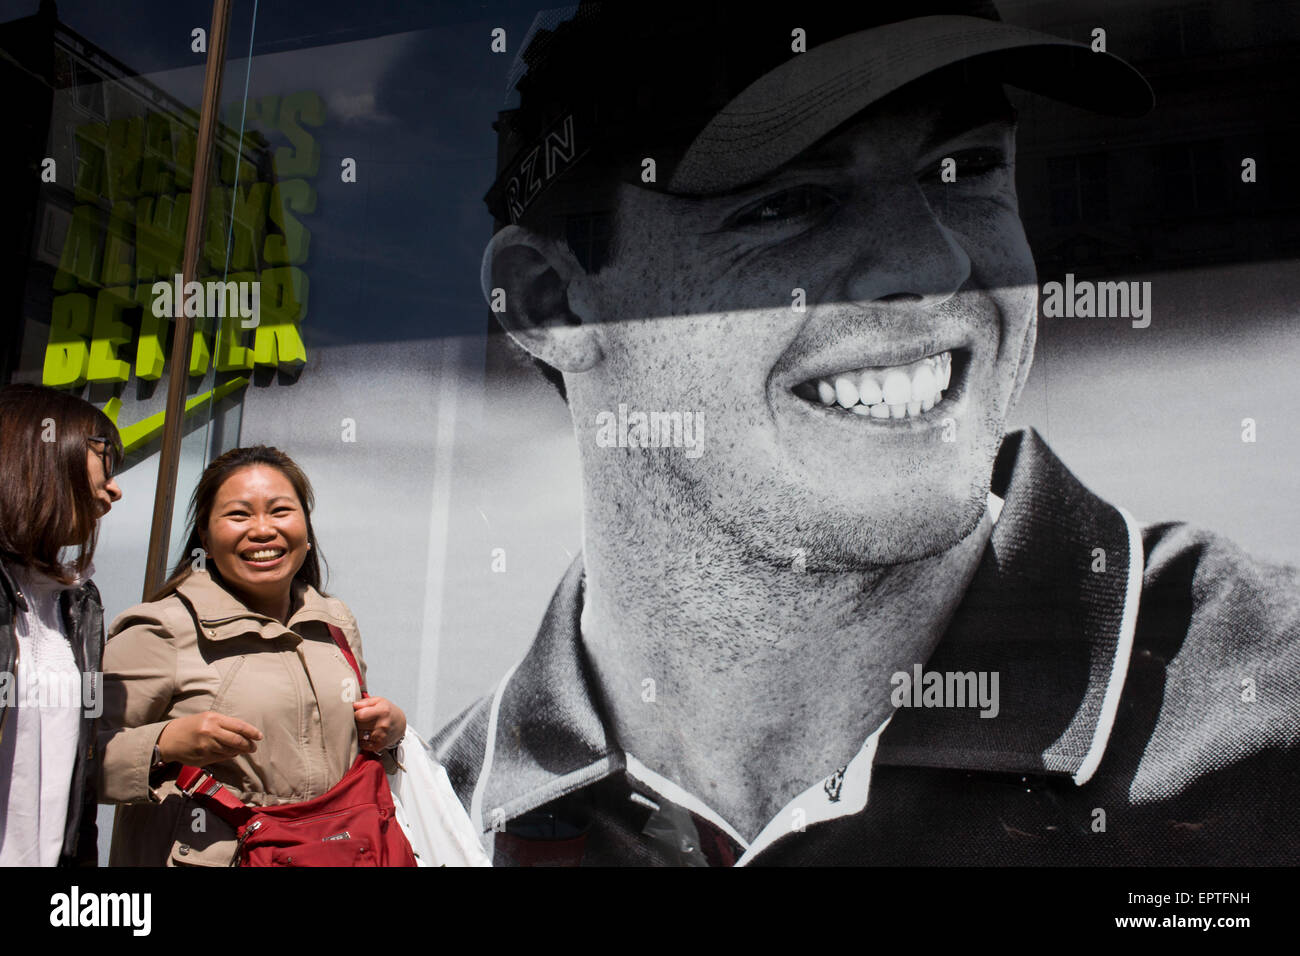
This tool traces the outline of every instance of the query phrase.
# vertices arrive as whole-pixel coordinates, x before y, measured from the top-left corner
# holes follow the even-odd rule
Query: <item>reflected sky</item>
[[[536,7],[525,3],[354,3],[332,0],[311,5],[309,14],[269,2],[258,6],[251,68],[247,58],[254,3],[237,0],[233,9],[222,104],[239,104],[247,86],[250,98],[314,89],[327,103],[325,124],[312,131],[322,147],[321,169],[313,181],[319,197],[315,211],[302,219],[313,235],[306,269],[311,281],[311,301],[302,330],[308,346],[482,333],[486,314],[478,287],[478,267],[492,224],[481,201],[495,166],[495,136],[489,124],[505,101],[505,81],[514,54],[488,55],[489,31],[502,25],[510,38],[523,38]],[[190,50],[190,29],[209,25],[211,5],[207,0],[136,2],[124,6],[66,0],[57,6],[60,21],[184,102],[197,105],[203,82],[202,58]],[[33,14],[39,5],[33,0],[0,0],[0,22]],[[357,183],[343,184],[338,173],[343,156],[358,160]]]

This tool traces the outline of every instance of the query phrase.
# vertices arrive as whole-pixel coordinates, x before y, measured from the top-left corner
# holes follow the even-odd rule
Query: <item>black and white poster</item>
[[[1265,867],[1300,860],[1300,507],[1297,503],[1300,202],[1294,170],[1300,7],[1289,2],[886,0],[877,3],[587,2],[549,9],[518,2],[280,6],[235,2],[220,101],[223,136],[199,275],[259,280],[264,327],[200,324],[187,392],[195,398],[175,497],[184,503],[207,460],[236,445],[276,445],[310,475],[331,593],[348,602],[364,639],[370,678],[430,743],[495,866]],[[128,441],[123,503],[104,521],[97,575],[109,618],[138,602],[158,465],[167,327],[150,318],[150,290],[180,250],[181,134],[205,81],[190,29],[208,25],[209,4],[138,4],[142,12],[13,0],[0,5],[5,69],[36,90],[7,189],[21,213],[5,248],[19,267],[5,305],[4,381],[54,384],[109,410]],[[1169,915],[1136,901],[1105,916]],[[68,172],[41,181],[47,152]]]

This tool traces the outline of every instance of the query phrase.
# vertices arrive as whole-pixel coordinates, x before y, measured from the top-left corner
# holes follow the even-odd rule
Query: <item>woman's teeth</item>
[[[950,350],[904,366],[853,370],[815,381],[817,395],[823,405],[834,405],[857,414],[881,419],[915,417],[927,412],[942,400],[944,391],[949,388],[952,371],[952,355]]]
[[[258,562],[273,560],[281,556],[285,553],[282,549],[266,549],[252,552],[247,552],[244,556],[246,560]]]

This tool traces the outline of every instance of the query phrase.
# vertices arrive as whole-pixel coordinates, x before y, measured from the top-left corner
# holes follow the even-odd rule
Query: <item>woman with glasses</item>
[[[98,714],[103,638],[103,611],[98,591],[90,580],[99,520],[122,495],[112,476],[124,457],[115,425],[96,407],[69,394],[31,384],[0,387],[0,866],[96,865],[97,860],[95,719]]]

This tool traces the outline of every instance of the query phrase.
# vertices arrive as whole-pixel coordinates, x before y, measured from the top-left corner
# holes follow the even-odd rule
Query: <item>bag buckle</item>
[[[206,797],[211,797],[221,789],[221,785],[208,771],[203,771],[186,780],[184,774],[177,776],[176,783],[181,793],[187,797],[201,796]]]

